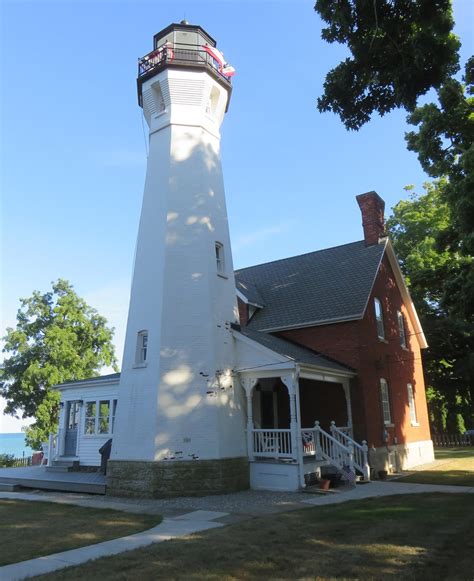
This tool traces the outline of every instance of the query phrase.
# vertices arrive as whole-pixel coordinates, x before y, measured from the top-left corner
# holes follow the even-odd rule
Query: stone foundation
[[[373,448],[369,450],[369,462],[375,478],[378,471],[385,470],[389,473],[404,470],[408,470],[413,467],[434,461],[434,455],[433,444],[431,440],[426,441],[412,442],[405,444],[392,445],[385,447]]]
[[[169,498],[183,496],[200,496],[233,492],[249,489],[249,465],[247,457],[240,457],[215,460],[171,461],[151,461],[109,460],[107,466],[107,495],[127,497],[154,498]]]

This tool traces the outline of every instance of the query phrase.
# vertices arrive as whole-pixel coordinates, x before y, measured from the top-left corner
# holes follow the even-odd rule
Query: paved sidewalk
[[[438,485],[407,483],[397,482],[398,481],[388,482],[373,481],[367,484],[357,486],[343,494],[328,496],[317,496],[303,500],[303,504],[316,505],[320,505],[335,504],[344,502],[372,497],[409,494],[432,493],[474,493],[474,487],[455,486],[447,485]]]
[[[227,513],[206,511],[197,511],[172,519],[165,519],[158,525],[146,531],[120,538],[84,547],[0,567],[0,581],[16,581],[51,572],[71,566],[82,564],[87,561],[128,551],[148,545],[210,529],[225,526],[221,523],[214,522],[214,519],[224,517]]]
[[[274,492],[246,491],[238,493],[216,496],[153,500],[131,500],[107,497],[92,497],[59,493],[0,493],[0,499],[5,498],[79,505],[86,507],[108,508],[130,512],[162,513],[166,517],[160,524],[150,530],[102,543],[0,567],[0,581],[16,581],[75,565],[81,564],[93,559],[116,554],[159,542],[222,526],[226,524],[250,518],[313,506],[335,504],[372,497],[406,494],[413,494],[437,492],[446,493],[474,493],[474,487],[404,483],[396,481],[388,482],[375,481],[370,483],[327,494],[308,494],[300,492]]]

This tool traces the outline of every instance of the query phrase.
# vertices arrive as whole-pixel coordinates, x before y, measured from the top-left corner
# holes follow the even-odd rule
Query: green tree
[[[412,131],[406,134],[408,149],[415,151],[424,170],[433,178],[447,177],[442,193],[449,206],[451,213],[451,224],[438,239],[438,243],[448,249],[456,249],[467,257],[474,255],[474,96],[474,56],[466,64],[463,83],[453,78],[447,79],[438,91],[438,104],[430,103],[417,108],[408,118],[409,123],[418,127],[418,131]],[[474,312],[474,270],[469,260],[453,281],[451,290],[452,306],[459,316],[472,320]]]
[[[424,185],[425,192],[422,196],[411,193],[410,199],[401,201],[393,208],[393,214],[387,222],[387,227],[420,317],[422,325],[428,338],[429,347],[423,355],[433,427],[438,431],[446,430],[455,432],[463,429],[465,422],[474,427],[474,325],[467,319],[459,308],[456,298],[462,290],[462,283],[465,271],[472,269],[472,258],[462,253],[457,245],[446,246],[440,245],[439,240],[448,236],[454,224],[450,206],[446,201],[446,188],[451,187],[448,180],[442,179]]]
[[[452,31],[454,24],[450,0],[316,0],[315,9],[328,26],[322,30],[322,38],[329,43],[336,42],[347,46],[351,55],[329,72],[325,79],[323,95],[317,100],[320,112],[331,111],[338,114],[347,129],[358,129],[369,120],[375,111],[382,115],[396,108],[404,108],[409,112],[415,108],[418,98],[432,88],[437,88],[458,70],[458,57],[459,41]]]
[[[26,439],[29,445],[37,449],[50,433],[56,431],[59,408],[59,393],[51,387],[63,382],[97,376],[102,366],[111,366],[117,370],[117,363],[112,342],[113,329],[107,327],[107,321],[78,296],[68,281],[60,279],[52,285],[52,290],[43,294],[35,290],[30,298],[20,299],[21,306],[17,314],[17,324],[15,329],[7,328],[3,352],[7,354],[0,378],[0,394],[8,401],[4,412],[13,416],[34,417],[35,421],[26,431]]]

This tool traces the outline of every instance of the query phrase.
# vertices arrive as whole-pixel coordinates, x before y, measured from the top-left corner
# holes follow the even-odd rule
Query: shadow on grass
[[[461,448],[435,448],[435,456],[436,460],[467,458],[474,458],[474,447],[465,447]]]
[[[408,476],[397,479],[397,482],[402,483],[416,483],[425,484],[446,485],[463,486],[474,487],[474,472],[461,470],[451,470],[447,471],[437,470],[431,470],[427,471],[419,471]]]
[[[51,580],[165,579],[214,580],[317,578],[321,580],[337,578],[380,579],[445,579],[449,577],[461,579],[472,577],[472,551],[469,546],[474,525],[474,494],[424,494],[367,499],[337,505],[316,507],[254,519],[188,537],[171,541],[97,561],[47,576]]]

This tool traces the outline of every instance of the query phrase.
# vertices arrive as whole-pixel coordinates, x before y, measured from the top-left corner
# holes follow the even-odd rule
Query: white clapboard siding
[[[85,435],[85,421],[86,403],[89,401],[109,400],[118,399],[118,380],[112,384],[109,380],[104,386],[97,382],[93,382],[75,387],[71,383],[69,387],[62,386],[59,390],[61,393],[61,401],[64,402],[63,412],[60,419],[60,426],[64,426],[66,421],[65,412],[67,408],[67,402],[81,400],[83,404],[80,409],[80,413],[78,431],[78,437],[77,454],[81,466],[100,466],[101,460],[99,449],[109,438],[113,438],[113,434],[93,435]]]

